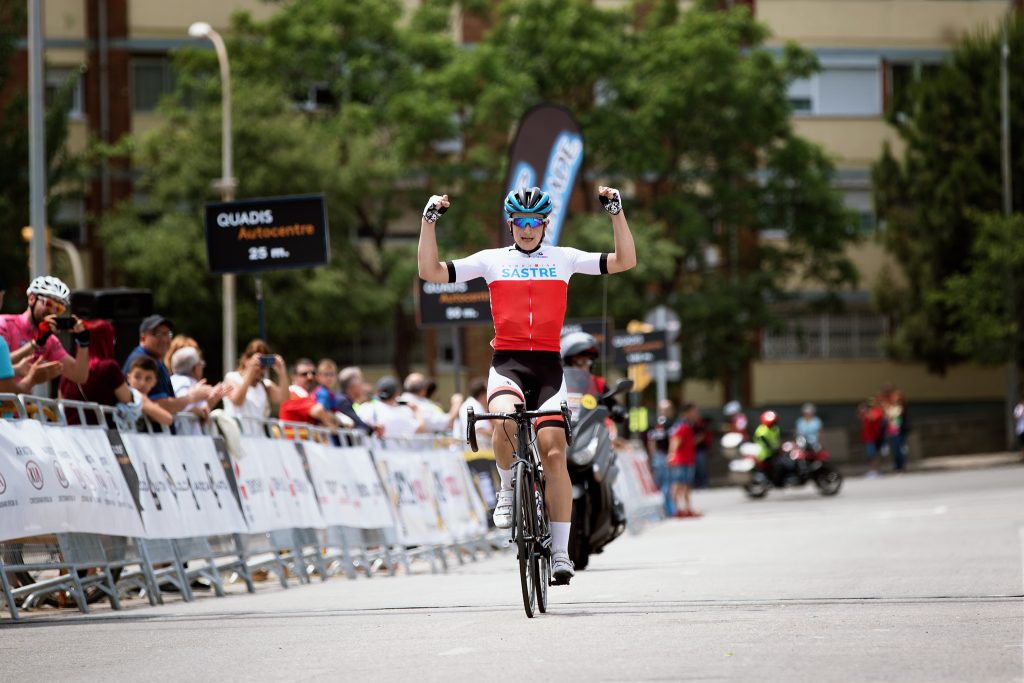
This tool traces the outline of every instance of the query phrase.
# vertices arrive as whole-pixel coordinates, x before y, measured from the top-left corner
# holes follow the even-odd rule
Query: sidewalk
[[[909,463],[910,471],[928,471],[966,469],[977,469],[1020,464],[1024,464],[1024,460],[1019,452],[997,452],[995,453],[985,453],[961,455],[938,456],[925,458]]]

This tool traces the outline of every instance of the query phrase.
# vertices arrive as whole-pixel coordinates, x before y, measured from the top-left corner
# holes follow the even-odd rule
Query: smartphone
[[[70,330],[74,328],[76,324],[75,318],[67,317],[58,317],[54,320],[56,321],[56,330]]]
[[[271,368],[275,366],[276,360],[275,356],[271,355],[261,355],[260,360],[260,365],[265,368]]]

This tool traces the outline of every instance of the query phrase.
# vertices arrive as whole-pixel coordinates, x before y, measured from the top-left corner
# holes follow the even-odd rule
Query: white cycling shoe
[[[554,551],[551,556],[552,585],[568,585],[570,581],[575,575],[574,566],[566,551]]]
[[[498,491],[496,506],[493,515],[493,521],[496,527],[500,529],[508,529],[512,527],[512,514],[514,503],[514,490],[503,490]]]

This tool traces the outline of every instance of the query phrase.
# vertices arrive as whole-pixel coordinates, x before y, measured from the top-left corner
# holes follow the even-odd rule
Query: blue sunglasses
[[[544,219],[536,217],[514,217],[512,220],[513,225],[520,228],[539,228],[544,226]]]

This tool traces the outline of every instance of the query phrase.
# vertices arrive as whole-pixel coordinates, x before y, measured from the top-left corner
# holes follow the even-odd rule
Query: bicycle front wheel
[[[514,525],[517,547],[523,602],[526,615],[532,619],[535,613],[537,598],[534,563],[535,538],[534,486],[531,474],[525,463],[519,462],[516,467],[514,494]]]

